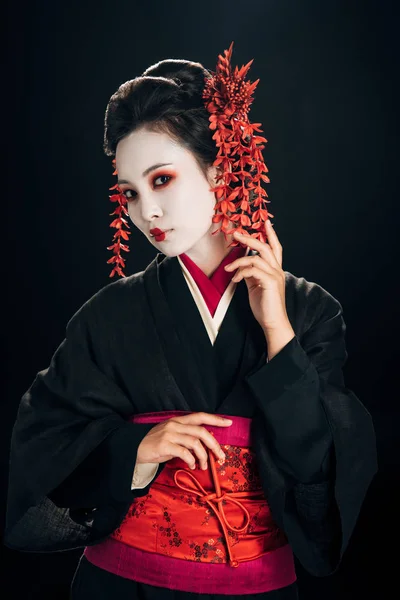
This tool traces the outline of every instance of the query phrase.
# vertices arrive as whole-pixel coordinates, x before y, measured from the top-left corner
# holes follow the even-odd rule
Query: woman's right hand
[[[202,424],[222,427],[231,426],[232,421],[213,414],[198,412],[165,420],[152,428],[142,440],[138,448],[136,464],[147,463],[162,463],[176,457],[180,458],[188,464],[191,469],[195,469],[196,462],[192,452],[196,455],[203,470],[207,469],[207,453],[203,445],[213,451],[218,460],[225,459],[225,455],[220,445],[210,432]]]

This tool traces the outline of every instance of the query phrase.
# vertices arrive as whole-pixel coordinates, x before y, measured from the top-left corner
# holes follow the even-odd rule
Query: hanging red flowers
[[[253,94],[259,80],[252,82],[244,80],[253,60],[240,69],[236,66],[233,71],[231,64],[233,41],[228,50],[224,50],[224,56],[219,55],[216,70],[211,77],[207,77],[203,94],[205,105],[210,114],[210,129],[215,131],[213,138],[218,148],[218,153],[214,165],[220,168],[221,174],[218,180],[219,184],[212,189],[216,194],[215,214],[212,220],[222,225],[213,235],[222,230],[226,237],[236,229],[241,232],[245,231],[261,241],[266,242],[266,236],[264,222],[273,215],[268,212],[266,204],[271,201],[264,199],[269,196],[261,186],[262,181],[269,183],[269,178],[265,173],[269,171],[264,162],[262,152],[267,139],[253,132],[262,133],[261,123],[250,123],[248,115],[253,98]],[[236,246],[239,242],[233,241],[231,245]]]
[[[111,216],[116,215],[116,217],[109,226],[117,229],[113,237],[114,244],[106,248],[113,251],[113,256],[106,262],[109,264],[113,264],[114,266],[109,276],[111,278],[116,274],[122,277],[126,277],[122,269],[125,268],[125,261],[121,254],[121,250],[128,252],[130,251],[127,245],[122,243],[121,239],[128,241],[131,234],[131,232],[123,229],[124,225],[129,230],[129,223],[122,215],[129,216],[126,206],[127,204],[126,198],[117,184],[108,189],[112,190],[116,190],[118,193],[109,196],[111,202],[117,203],[115,210],[110,214]],[[114,168],[113,176],[118,174],[117,170],[115,167],[116,162],[114,158],[112,161]]]

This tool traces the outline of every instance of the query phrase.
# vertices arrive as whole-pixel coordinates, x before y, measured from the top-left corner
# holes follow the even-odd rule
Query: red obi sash
[[[151,585],[190,592],[240,594],[261,593],[289,585],[296,580],[292,550],[284,533],[274,521],[262,488],[255,457],[251,449],[250,436],[251,418],[228,416],[234,422],[228,427],[205,426],[219,442],[226,456],[225,462],[218,460],[212,451],[206,448],[208,456],[208,469],[204,471],[199,468],[193,471],[179,458],[170,459],[151,485],[147,495],[135,499],[123,521],[108,539],[94,546],[86,547],[84,553],[87,559],[97,566],[118,575]],[[189,414],[182,411],[166,411],[136,415],[130,421],[140,423],[157,423],[175,416]]]

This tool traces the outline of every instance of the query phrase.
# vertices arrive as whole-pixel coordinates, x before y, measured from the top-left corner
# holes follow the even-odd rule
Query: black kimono
[[[377,470],[376,443],[371,416],[352,391],[345,387],[342,368],[347,358],[342,305],[322,287],[286,271],[286,311],[296,335],[268,364],[266,339],[249,306],[247,286],[243,280],[238,283],[214,345],[212,345],[177,259],[158,254],[146,270],[103,287],[76,312],[67,325],[66,337],[53,356],[49,368],[39,373],[21,401],[12,436],[5,542],[8,547],[22,551],[53,552],[88,546],[104,540],[119,526],[134,499],[146,495],[152,483],[142,489],[131,489],[132,474],[140,441],[154,425],[126,422],[132,414],[171,410],[214,413],[252,418],[252,438],[264,491],[276,522],[285,533],[296,557],[308,572],[319,577],[336,571],[356,523],[364,497]],[[73,585],[73,599],[87,598],[94,592],[98,600],[114,597],[186,599],[197,595],[158,588],[128,580],[95,567],[82,556]],[[295,585],[253,597],[275,600],[298,598]],[[164,463],[160,465],[156,477],[163,471]]]

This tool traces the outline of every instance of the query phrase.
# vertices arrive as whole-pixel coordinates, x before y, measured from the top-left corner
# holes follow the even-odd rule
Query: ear
[[[221,168],[218,166],[210,166],[207,170],[207,178],[209,182],[212,187],[216,186],[219,182],[218,180],[221,176],[222,172]]]

